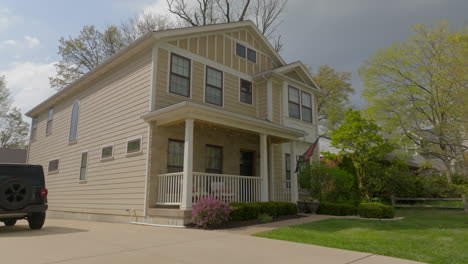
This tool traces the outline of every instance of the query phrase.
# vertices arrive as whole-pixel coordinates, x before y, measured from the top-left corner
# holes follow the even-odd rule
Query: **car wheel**
[[[33,213],[29,215],[27,220],[28,220],[29,225],[30,229],[41,229],[43,226],[45,221],[46,215],[45,213]]]
[[[11,219],[9,220],[5,220],[4,222],[5,226],[14,226],[16,224],[17,220],[15,219]]]

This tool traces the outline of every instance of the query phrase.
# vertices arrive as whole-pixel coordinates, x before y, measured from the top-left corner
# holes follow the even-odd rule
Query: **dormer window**
[[[247,49],[247,59],[252,62],[255,63],[256,63],[257,59],[257,55],[256,51],[255,51],[251,49]]]
[[[242,57],[242,58],[246,58],[246,47],[243,45],[239,43],[236,43],[236,55]]]

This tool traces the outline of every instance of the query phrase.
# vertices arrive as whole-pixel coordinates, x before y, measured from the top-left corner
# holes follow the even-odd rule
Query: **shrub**
[[[320,202],[318,210],[318,214],[333,215],[341,216],[350,215],[356,215],[357,210],[355,206],[347,204],[334,203],[324,202]]]
[[[236,221],[249,220],[257,219],[261,214],[266,214],[270,216],[275,217],[289,215],[293,215],[297,214],[297,205],[293,203],[287,202],[265,202],[245,203],[241,203],[237,202],[235,203],[231,203],[230,205],[232,209],[231,215],[231,219]]]
[[[266,214],[262,214],[258,216],[258,220],[262,223],[268,223],[272,222],[272,217],[270,215]]]
[[[312,196],[318,199],[322,202],[324,201],[329,202],[358,204],[359,198],[355,176],[342,169],[334,167],[328,167],[324,162],[315,162],[302,168],[298,176],[298,182],[302,188],[310,189]]]
[[[393,207],[377,203],[362,203],[358,208],[358,215],[364,218],[393,218],[395,214],[394,208]]]
[[[221,226],[229,222],[230,218],[231,209],[229,205],[222,201],[217,200],[211,196],[200,200],[195,204],[193,205],[192,216],[192,222],[197,226],[203,228],[216,227]]]

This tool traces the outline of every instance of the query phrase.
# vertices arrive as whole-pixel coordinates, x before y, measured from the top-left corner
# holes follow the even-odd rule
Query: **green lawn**
[[[349,219],[331,219],[294,226],[286,227],[254,235],[261,237],[298,242],[371,253],[431,263],[468,263],[468,214],[460,210],[447,210],[427,209],[423,210],[409,209],[402,209],[397,211],[397,216],[404,216],[405,220],[395,221],[380,221]]]

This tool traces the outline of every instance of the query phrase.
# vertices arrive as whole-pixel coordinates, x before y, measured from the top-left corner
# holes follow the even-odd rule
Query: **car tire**
[[[5,220],[4,222],[5,226],[14,226],[16,224],[17,220],[15,219],[11,219],[9,220]]]
[[[31,184],[24,180],[20,178],[7,178],[0,181],[0,206],[7,210],[16,210],[21,209],[31,202],[32,192],[32,188]]]
[[[45,221],[46,215],[45,213],[33,213],[29,215],[27,220],[28,220],[29,225],[30,229],[36,230],[37,229],[41,229],[43,226]]]

